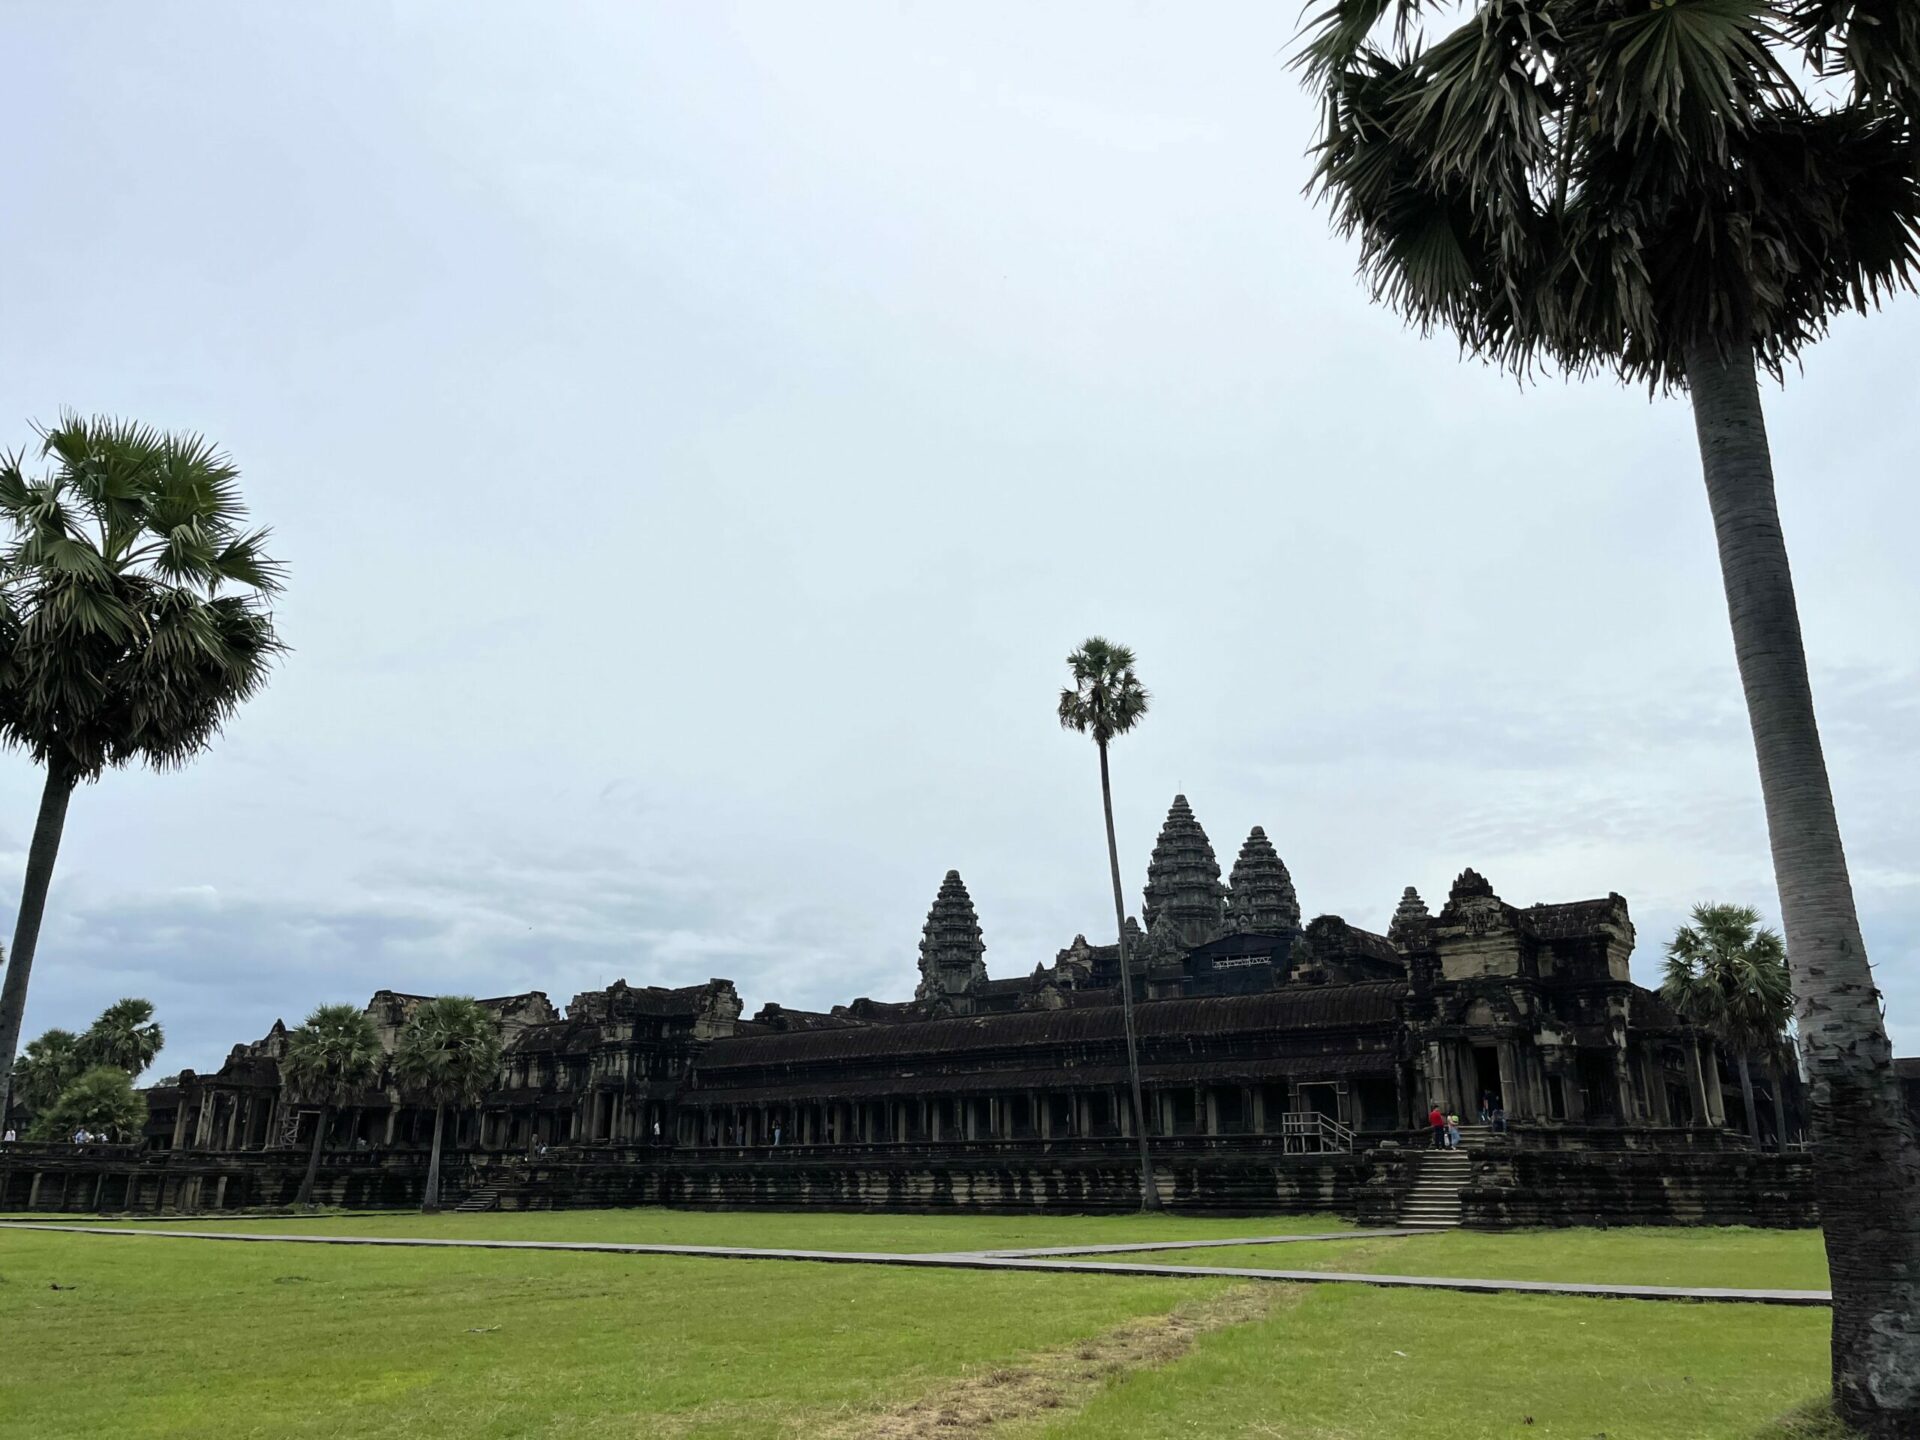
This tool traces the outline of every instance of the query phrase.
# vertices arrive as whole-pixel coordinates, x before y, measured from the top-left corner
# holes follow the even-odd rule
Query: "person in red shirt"
[[[1447,1127],[1446,1115],[1437,1102],[1434,1102],[1428,1118],[1431,1132],[1431,1148],[1443,1148]]]

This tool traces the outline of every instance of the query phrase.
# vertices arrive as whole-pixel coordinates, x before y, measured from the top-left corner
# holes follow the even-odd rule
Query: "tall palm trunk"
[[[12,1098],[12,1071],[22,1025],[30,976],[46,901],[76,776],[58,760],[49,762],[40,806],[28,854],[20,906],[3,986],[0,986],[0,1125],[10,1110]]]
[[[1133,1000],[1126,928],[1124,898],[1113,817],[1107,747],[1103,741],[1098,746],[1102,788],[1103,809],[1118,933],[1118,949],[1124,1029],[1135,1132],[1137,1136],[1141,1171],[1140,1189],[1142,1210],[1158,1210],[1160,1205],[1149,1148],[1133,1013]]]
[[[1776,1129],[1775,1140],[1776,1148],[1784,1151],[1788,1142],[1787,1118],[1784,1103],[1784,1072],[1779,1060],[1777,1044],[1768,1056],[1769,1079],[1772,1095],[1772,1106]]]
[[[310,1205],[317,1178],[321,1155],[332,1107],[324,1103],[321,1109],[307,1167],[296,1200],[297,1205]]]
[[[1832,1360],[1835,1404],[1844,1419],[1877,1438],[1920,1434],[1920,1151],[1893,1072],[1892,1054],[1862,938],[1817,727],[1788,560],[1776,505],[1771,460],[1751,352],[1723,355],[1704,344],[1687,352],[1686,366],[1741,677],[1755,743],[1804,1057],[1810,1080],[1815,1176],[1833,1290]]]
[[[445,1111],[444,1103],[436,1105],[429,1166],[423,1198],[423,1212],[437,1211],[439,1206],[441,1154]]]
[[[1761,1149],[1761,1141],[1756,1097],[1752,1081],[1749,1055],[1743,1047],[1737,1053],[1737,1065],[1749,1138],[1756,1150]]]

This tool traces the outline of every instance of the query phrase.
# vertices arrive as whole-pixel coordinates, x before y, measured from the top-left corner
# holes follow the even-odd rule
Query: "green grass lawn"
[[[1097,1334],[1132,1316],[1163,1313],[1194,1294],[1217,1293],[1225,1281],[1139,1281],[811,1264],[530,1252],[356,1249],[0,1231],[0,1434],[10,1437],[368,1437],[669,1436],[728,1440],[807,1435],[839,1410],[875,1407],[971,1369],[995,1369],[1025,1354]]]
[[[1416,1237],[1142,1253],[1127,1257],[1167,1264],[1540,1280],[1703,1287],[1827,1289],[1828,1275],[1820,1232],[1701,1227],[1497,1232],[1452,1231]]]
[[[374,1236],[418,1235],[454,1238],[539,1239],[647,1244],[730,1245],[759,1248],[910,1252],[1026,1248],[1346,1231],[1356,1227],[1332,1214],[1228,1219],[1164,1215],[1016,1215],[789,1212],[710,1212],[637,1207],[632,1209],[422,1215],[408,1211],[240,1218],[214,1214],[159,1222],[135,1216],[123,1222],[42,1212],[18,1218],[51,1223],[157,1225],[169,1228],[250,1232],[339,1233]]]
[[[1104,1335],[1228,1297],[1233,1281],[954,1271],[553,1252],[325,1247],[0,1231],[0,1437],[459,1437],[800,1437],[901,1434],[876,1420],[908,1402],[1094,1354]],[[1252,1440],[1387,1440],[1520,1435],[1639,1440],[1786,1440],[1777,1420],[1825,1389],[1826,1311],[1298,1286],[1263,1288],[1271,1313],[1201,1334],[1147,1367],[1099,1370],[991,1430],[938,1430],[962,1437],[1248,1437]],[[218,1221],[220,1228],[435,1235],[938,1251],[1320,1228],[1290,1220],[598,1212]],[[1327,1251],[1326,1263],[1384,1269],[1557,1272],[1715,1284],[1746,1257],[1740,1280],[1807,1284],[1805,1237],[1748,1231],[1582,1231],[1342,1241],[1268,1248],[1290,1269]]]
[[[1184,1360],[1122,1378],[1073,1415],[1031,1424],[1019,1434],[1057,1440],[1164,1440],[1168,1437],[1258,1437],[1264,1440],[1476,1440],[1498,1437],[1606,1437],[1616,1440],[1778,1440],[1780,1418],[1826,1388],[1828,1317],[1825,1310],[1389,1291],[1353,1286],[1313,1286],[1269,1319],[1207,1335]]]

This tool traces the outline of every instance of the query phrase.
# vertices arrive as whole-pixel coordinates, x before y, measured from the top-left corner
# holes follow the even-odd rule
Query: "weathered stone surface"
[[[922,1003],[951,1010],[956,1002],[987,981],[984,941],[973,903],[958,871],[950,869],[943,880],[924,925],[919,950],[920,981],[915,998]]]
[[[1810,1156],[1803,1153],[1764,1154],[1735,1150],[1604,1150],[1581,1147],[1569,1149],[1511,1149],[1488,1160],[1462,1194],[1463,1223],[1480,1228],[1605,1225],[1740,1225],[1779,1228],[1806,1228],[1819,1223]]]
[[[1158,949],[1183,952],[1219,937],[1226,929],[1225,905],[1226,893],[1216,855],[1184,795],[1176,795],[1155,845],[1149,865],[1143,913],[1148,936]]]
[[[1232,869],[1227,905],[1228,928],[1237,933],[1281,934],[1301,928],[1301,911],[1292,877],[1262,827],[1254,826],[1243,846]]]
[[[1387,938],[1398,948],[1412,948],[1424,943],[1431,918],[1430,911],[1414,886],[1406,886],[1387,931]]]

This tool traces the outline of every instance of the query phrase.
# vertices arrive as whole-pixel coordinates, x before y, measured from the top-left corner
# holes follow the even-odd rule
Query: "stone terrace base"
[[[1519,1150],[1478,1163],[1473,1183],[1462,1192],[1463,1220],[1470,1227],[1493,1229],[1527,1226],[1627,1225],[1745,1225],[1774,1228],[1810,1227],[1818,1224],[1811,1161],[1804,1153]]]
[[[443,1203],[450,1208],[469,1198],[490,1208],[523,1210],[653,1205],[718,1209],[1126,1213],[1138,1208],[1136,1165],[1129,1155],[940,1155],[907,1151],[834,1154],[557,1153],[537,1160],[479,1154],[451,1154],[443,1166]],[[1490,1144],[1472,1149],[1473,1179],[1462,1192],[1463,1221],[1473,1227],[1729,1224],[1787,1227],[1817,1224],[1810,1165],[1805,1155],[1758,1155],[1746,1150],[1542,1149]],[[289,1206],[297,1193],[305,1158],[290,1150],[228,1154],[111,1152],[63,1153],[64,1147],[0,1149],[0,1210],[77,1213],[177,1213]],[[1178,1212],[1236,1215],[1332,1212],[1372,1225],[1394,1225],[1422,1151],[1388,1146],[1347,1155],[1171,1154],[1156,1163],[1161,1201]],[[425,1182],[423,1154],[328,1155],[314,1197],[319,1204],[371,1209],[417,1207]]]
[[[804,1209],[1087,1213],[1138,1210],[1138,1167],[1128,1159],[956,1159],[872,1158],[841,1160],[822,1157],[796,1160],[679,1160],[649,1167],[559,1162],[485,1166],[475,1173],[476,1184],[496,1188],[500,1207],[531,1209],[643,1204],[719,1209]],[[1226,1214],[1355,1213],[1355,1193],[1371,1175],[1370,1161],[1363,1155],[1245,1158],[1177,1158],[1155,1164],[1162,1204],[1185,1212]]]

